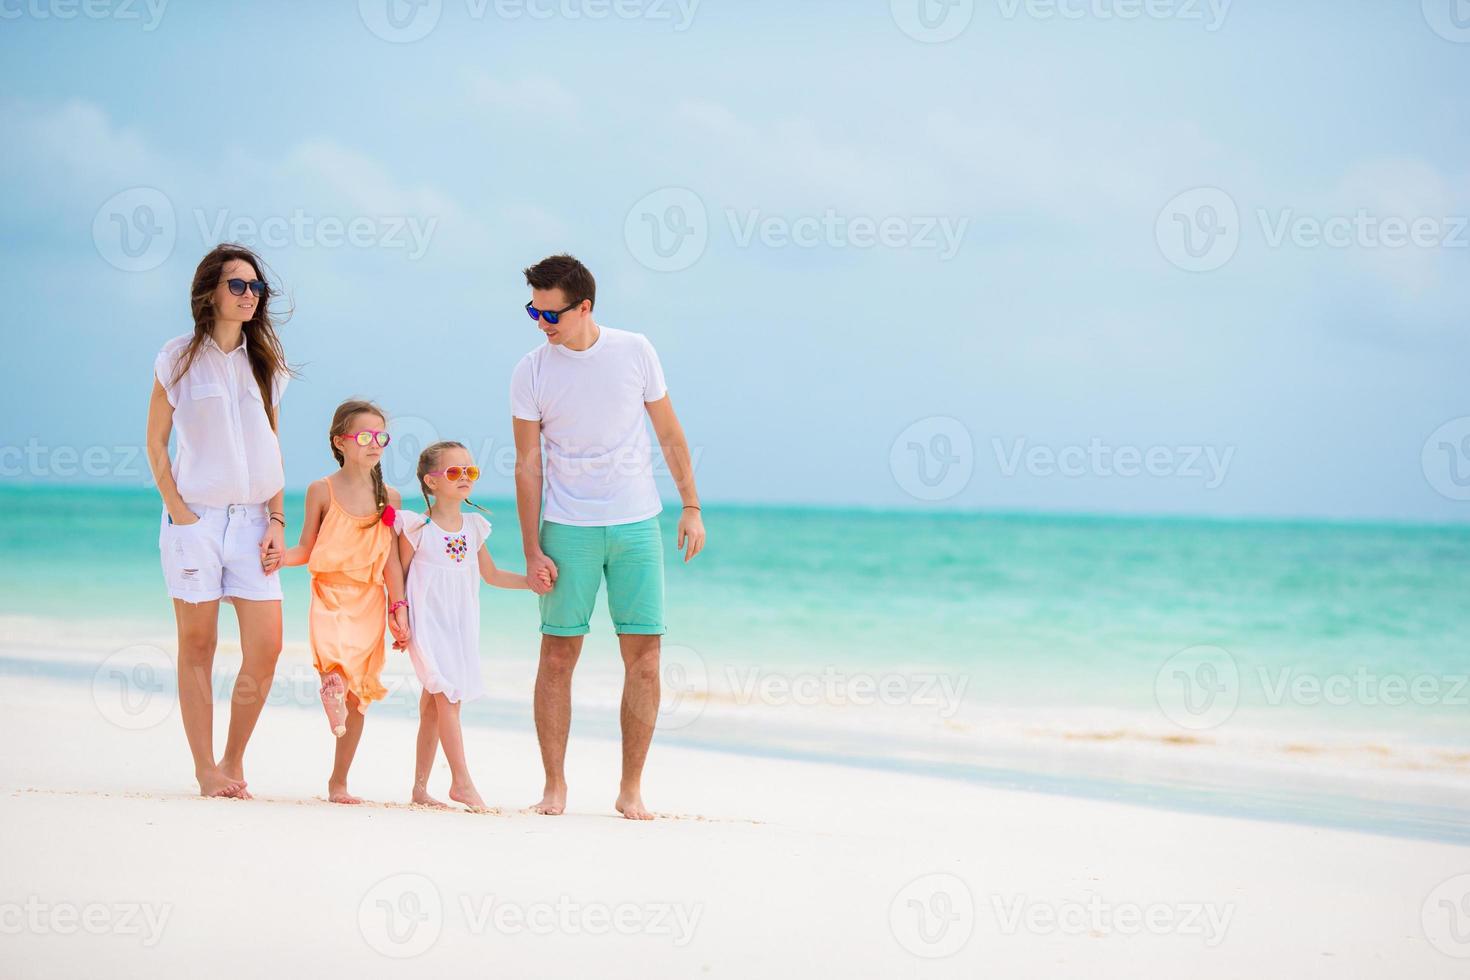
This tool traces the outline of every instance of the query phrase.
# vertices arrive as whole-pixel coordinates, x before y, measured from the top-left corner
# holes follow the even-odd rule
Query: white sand
[[[644,785],[647,802],[669,818],[640,825],[614,815],[618,745],[572,734],[570,814],[554,819],[516,812],[540,793],[539,763],[533,733],[471,730],[468,751],[482,792],[504,815],[431,812],[399,806],[411,784],[414,727],[401,717],[369,717],[352,789],[382,805],[342,808],[321,801],[332,742],[318,716],[289,706],[268,706],[246,761],[254,802],[194,798],[178,716],[134,732],[108,722],[83,684],[10,678],[4,686],[0,919],[0,975],[7,977],[378,977],[433,976],[720,977],[1459,977],[1469,973],[1470,932],[1450,931],[1452,906],[1470,889],[1470,847],[971,787],[950,781],[655,746]],[[447,789],[442,763],[432,789]]]

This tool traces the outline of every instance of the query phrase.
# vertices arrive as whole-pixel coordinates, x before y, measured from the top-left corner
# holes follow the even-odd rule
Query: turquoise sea
[[[709,549],[687,567],[674,556],[672,507],[663,515],[668,561],[665,699],[671,706],[665,738],[719,748],[838,758],[874,765],[897,765],[1025,785],[1098,786],[1173,786],[1177,804],[1199,789],[1215,810],[1264,790],[1289,811],[1293,792],[1359,800],[1352,823],[1396,828],[1395,807],[1423,808],[1402,830],[1470,836],[1470,655],[1470,527],[881,512],[709,505]],[[159,498],[149,489],[0,486],[0,621],[5,669],[41,671],[62,653],[47,637],[93,633],[92,657],[142,641],[168,645],[173,620],[158,564]],[[483,592],[483,649],[492,697],[475,715],[486,724],[525,724],[538,635],[535,602],[528,592]],[[586,732],[612,736],[618,675],[614,641],[600,605],[576,690]],[[306,571],[285,574],[287,663],[305,664]],[[504,567],[522,567],[513,501],[492,501],[492,555]],[[287,500],[293,542],[303,497]]]

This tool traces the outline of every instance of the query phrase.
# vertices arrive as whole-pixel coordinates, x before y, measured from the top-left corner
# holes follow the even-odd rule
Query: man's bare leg
[[[534,812],[547,815],[557,815],[564,812],[567,792],[564,765],[571,715],[571,687],[572,675],[582,647],[583,636],[562,637],[543,634],[534,697],[534,717],[545,773],[543,799],[532,807]]]
[[[655,817],[644,805],[641,795],[641,776],[653,734],[660,702],[660,659],[661,637],[657,635],[619,634],[620,649],[625,667],[625,677],[620,715],[623,753],[620,792],[614,807],[628,819],[649,820]]]
[[[178,647],[177,678],[179,706],[201,796],[238,796],[244,789],[243,781],[232,779],[219,770],[213,755],[213,710],[212,667],[217,642],[218,600],[202,603],[190,603],[174,598]]]
[[[277,600],[252,601],[235,598],[234,605],[240,628],[242,663],[232,694],[230,720],[226,747],[218,765],[221,772],[244,785],[243,758],[246,746],[269,694],[282,644],[282,623],[281,602]],[[252,797],[243,787],[239,796],[247,799]]]
[[[437,709],[434,695],[425,690],[421,694],[419,705],[420,713],[420,723],[417,737],[415,778],[412,794],[412,803],[419,805],[437,808],[447,808],[446,804],[430,795],[427,788],[439,742]]]
[[[346,804],[360,804],[362,800],[348,792],[347,785],[348,773],[363,732],[364,714],[358,709],[359,701],[355,694],[349,692],[346,697],[348,716],[345,723],[346,732],[335,741],[334,769],[329,780],[328,802]]]

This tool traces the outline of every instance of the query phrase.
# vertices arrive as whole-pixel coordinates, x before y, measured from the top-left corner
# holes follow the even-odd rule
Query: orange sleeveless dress
[[[324,673],[335,670],[343,676],[348,690],[359,699],[359,710],[365,714],[367,704],[388,694],[379,681],[385,658],[385,633],[387,621],[387,598],[384,571],[395,536],[393,529],[375,517],[359,517],[346,512],[338,503],[328,480],[330,499],[308,562],[312,582],[308,632],[317,671]]]

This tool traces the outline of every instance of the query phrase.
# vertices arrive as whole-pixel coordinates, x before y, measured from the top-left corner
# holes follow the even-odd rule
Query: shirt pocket
[[[201,400],[209,398],[224,398],[226,394],[224,386],[211,383],[199,383],[191,386],[190,393],[191,398],[195,400]]]

